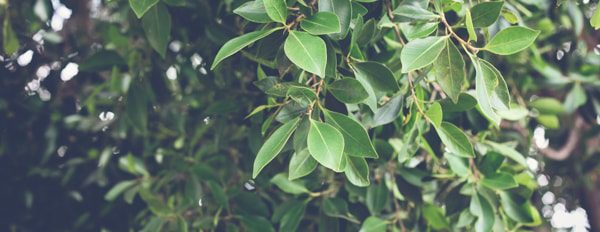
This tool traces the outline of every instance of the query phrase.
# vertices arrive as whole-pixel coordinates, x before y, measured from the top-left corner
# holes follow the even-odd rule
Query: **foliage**
[[[71,230],[91,230],[100,226],[109,230],[174,231],[202,230],[235,231],[407,231],[525,231],[544,223],[533,199],[538,187],[534,171],[528,165],[531,133],[537,127],[558,128],[566,124],[558,119],[600,114],[598,96],[600,57],[593,52],[595,44],[575,43],[582,55],[561,71],[550,60],[555,57],[552,48],[554,26],[544,11],[554,10],[575,34],[593,33],[600,26],[598,6],[587,23],[582,7],[569,1],[559,6],[544,1],[378,0],[264,0],[240,1],[131,0],[101,2],[108,16],[96,16],[94,24],[98,34],[79,36],[44,31],[45,52],[33,63],[39,67],[59,60],[58,67],[72,61],[80,64],[76,79],[44,77],[31,80],[44,83],[55,95],[49,104],[21,95],[9,89],[25,82],[4,78],[11,71],[28,78],[36,73],[32,67],[2,71],[2,144],[2,158],[15,162],[22,155],[33,161],[8,182],[47,180],[64,187],[75,200],[86,203],[85,209],[72,224],[54,226]],[[4,5],[3,50],[7,56],[6,67],[14,67],[28,47],[22,45],[24,36],[14,33],[12,23],[26,35],[47,27],[41,14],[51,12],[51,3],[41,0],[34,3],[13,1]],[[8,190],[10,196],[23,195],[29,209],[23,214],[31,218],[43,216],[35,202],[51,200],[32,185]],[[37,231],[47,225],[27,224],[28,219],[8,218],[10,226]],[[119,219],[120,209],[127,209],[126,221],[119,224],[89,223]],[[64,57],[64,44],[71,44],[80,55]],[[44,90],[27,85],[26,92],[41,95]],[[36,15],[20,12],[35,5]],[[544,92],[545,88],[567,94],[552,95]],[[17,22],[19,17],[27,17],[36,23]],[[99,41],[101,48],[89,48],[93,41]],[[42,144],[23,144],[22,138]],[[117,114],[107,119],[107,112]]]

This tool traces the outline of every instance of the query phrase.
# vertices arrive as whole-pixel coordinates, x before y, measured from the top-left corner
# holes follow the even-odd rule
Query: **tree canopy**
[[[2,180],[0,229],[8,231],[458,231],[526,231],[556,229],[600,229],[600,8],[596,0],[502,0],[109,0],[79,1],[58,0],[0,0],[2,45],[0,73],[0,171]]]

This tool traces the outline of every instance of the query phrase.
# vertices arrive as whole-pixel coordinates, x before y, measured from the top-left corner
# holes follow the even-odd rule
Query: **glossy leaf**
[[[328,124],[316,121],[310,119],[311,124],[307,140],[308,148],[311,155],[316,160],[322,165],[336,172],[341,172],[344,170],[346,163],[346,158],[344,154],[344,149],[345,143],[343,135],[334,127]]]
[[[305,19],[300,23],[300,27],[309,33],[315,35],[319,35],[337,33],[341,31],[339,18],[335,14],[331,12],[318,12],[313,15]]]
[[[272,19],[267,15],[263,0],[256,0],[252,1],[246,2],[234,10],[233,11],[234,13],[239,15],[245,19],[249,21],[259,23],[265,23],[272,22]]]
[[[327,56],[325,42],[319,37],[304,32],[294,31],[290,31],[284,45],[284,51],[289,60],[301,68],[309,72],[317,75],[321,77],[325,77],[325,70],[327,62]]]
[[[292,156],[289,165],[289,171],[288,178],[291,180],[297,179],[305,176],[311,173],[317,166],[317,161],[312,157],[307,149],[303,149],[303,150],[295,152]]]
[[[416,39],[407,43],[403,49],[402,49],[400,57],[402,65],[402,72],[405,73],[419,69],[424,67],[434,62],[438,57],[446,45],[446,40],[449,38],[445,36],[433,36],[420,39]]]
[[[251,44],[271,34],[276,31],[282,28],[274,28],[272,29],[251,32],[235,38],[230,40],[223,45],[218,52],[211,66],[211,71],[222,61],[226,58],[238,52],[242,49]]]
[[[357,79],[366,81],[375,91],[386,92],[395,92],[399,90],[399,87],[393,74],[386,66],[380,63],[376,62],[360,62],[360,63],[351,64],[354,69]]]
[[[492,105],[491,98],[493,94],[492,92],[498,84],[497,79],[495,79],[494,73],[491,73],[490,69],[486,68],[481,64],[480,59],[475,57],[471,59],[476,72],[475,83],[476,83],[475,90],[475,96],[479,104],[478,103],[479,108],[484,116],[494,125],[499,126],[500,122],[500,118],[493,109]]]
[[[438,127],[441,126],[442,121],[443,117],[443,114],[441,106],[438,102],[434,102],[430,107],[426,113],[425,113],[434,125],[434,126]]]
[[[263,3],[267,14],[272,20],[277,22],[284,23],[286,22],[288,12],[286,2],[285,0],[263,0]]]
[[[388,102],[380,108],[375,112],[371,121],[369,124],[371,127],[375,127],[387,124],[392,122],[397,119],[400,115],[401,110],[403,105],[402,94],[394,97]]]
[[[347,163],[344,172],[347,178],[352,184],[360,187],[364,187],[369,186],[370,182],[369,177],[369,170],[367,162],[364,158],[358,157],[348,156]]]
[[[477,35],[474,28],[471,12],[468,8],[465,12],[465,24],[467,29],[468,35],[468,40],[466,41],[473,41],[477,42]]]
[[[392,13],[396,16],[400,22],[410,22],[414,20],[434,20],[439,18],[439,15],[435,14],[432,12],[415,5],[409,4],[401,4],[400,6],[395,9]]]
[[[328,35],[333,39],[338,40],[344,39],[347,35],[350,28],[350,23],[352,19],[352,5],[350,0],[318,0],[319,12],[333,12],[339,18],[341,31],[338,33]]]
[[[324,110],[325,119],[327,123],[335,127],[339,131],[341,132],[344,138],[345,144],[344,150],[346,154],[357,157],[374,158],[379,158],[364,127],[360,123],[353,119],[345,115],[332,111]]]
[[[253,167],[253,178],[255,178],[265,166],[273,160],[280,152],[290,137],[292,133],[296,128],[299,122],[299,118],[289,121],[280,127],[268,138],[260,149],[255,159]]]
[[[440,126],[435,127],[437,133],[443,143],[450,152],[459,156],[464,157],[474,157],[473,147],[470,142],[468,138],[459,128],[452,124],[447,122],[442,122]]]
[[[531,45],[536,39],[540,32],[535,30],[530,29],[525,27],[517,26],[511,26],[497,33],[489,42],[484,48],[486,50],[493,53],[500,55],[508,55],[516,53],[525,49]]]

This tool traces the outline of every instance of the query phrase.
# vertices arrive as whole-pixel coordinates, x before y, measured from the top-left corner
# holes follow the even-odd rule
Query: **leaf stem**
[[[454,32],[452,28],[447,21],[443,12],[442,14],[441,12],[440,17],[442,22],[445,26],[447,30],[450,34],[453,37],[458,41],[465,46],[474,53],[476,53],[481,49],[476,47],[465,41],[461,38]]]

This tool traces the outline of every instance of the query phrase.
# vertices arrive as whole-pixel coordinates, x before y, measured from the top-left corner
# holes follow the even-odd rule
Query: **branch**
[[[479,48],[473,46],[469,43],[465,41],[461,38],[454,32],[452,28],[448,23],[446,19],[444,14],[442,13],[440,16],[440,18],[442,22],[448,30],[448,31],[451,35],[453,37],[462,44],[468,48],[474,53],[478,52],[479,50]]]
[[[577,147],[581,138],[583,129],[586,127],[586,123],[581,116],[576,116],[575,123],[570,133],[566,143],[558,150],[548,147],[549,148],[540,149],[539,152],[548,158],[555,160],[561,161],[567,159],[573,152]]]

